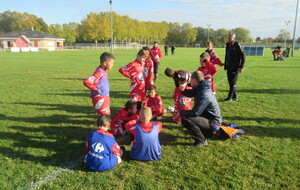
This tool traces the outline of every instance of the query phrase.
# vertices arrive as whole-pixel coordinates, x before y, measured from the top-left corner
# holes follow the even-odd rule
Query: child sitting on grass
[[[132,143],[132,148],[130,152],[131,156],[131,158],[136,160],[143,161],[152,161],[157,160],[161,158],[161,146],[159,140],[159,134],[162,128],[162,123],[158,122],[149,122],[152,117],[152,112],[150,108],[148,107],[142,107],[140,113],[140,122],[134,121],[129,122],[125,125],[125,129],[133,135],[135,140]]]
[[[145,102],[144,107],[150,107],[152,111],[152,119],[156,121],[157,120],[157,116],[161,116],[165,115],[166,111],[167,110],[163,108],[162,103],[162,98],[157,94],[157,90],[155,86],[150,86],[147,91],[147,94]]]
[[[110,124],[111,129],[110,132],[115,136],[122,136],[124,135],[126,131],[124,129],[124,123],[125,125],[128,121],[133,120],[139,119],[139,117],[137,113],[137,103],[132,101],[127,101],[125,105],[125,108],[122,108],[114,117],[111,122],[111,126]]]
[[[108,132],[110,125],[110,119],[108,115],[103,114],[98,117],[96,124],[98,128],[96,131],[89,133],[87,137],[85,151],[86,155],[84,160],[88,169],[94,171],[98,171],[103,172],[111,169],[120,163],[121,163],[121,157],[123,152],[118,145],[115,140],[114,136]]]

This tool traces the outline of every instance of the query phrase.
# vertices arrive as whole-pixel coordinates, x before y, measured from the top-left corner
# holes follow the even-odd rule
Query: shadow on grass
[[[259,93],[268,94],[300,94],[300,90],[286,89],[239,89],[238,88],[237,93],[256,93],[261,94]],[[228,90],[218,90],[218,92],[228,92]]]
[[[250,120],[258,122],[273,122],[276,124],[282,124],[286,123],[288,124],[292,124],[296,127],[278,127],[274,126],[274,127],[253,126],[244,126],[240,125],[240,127],[246,131],[246,135],[256,136],[261,137],[266,137],[285,138],[289,138],[300,139],[300,120],[290,119],[284,119],[264,118],[252,118],[232,117],[226,117],[227,120],[242,120],[240,121],[246,120]]]
[[[75,80],[82,81],[82,82],[86,79],[82,78],[49,78],[47,79],[61,80],[70,80],[74,81]]]
[[[41,95],[46,95],[51,96],[55,95],[62,96],[70,96],[81,97],[85,97],[89,98],[90,94],[90,91],[86,90],[84,91],[76,92],[72,91],[74,92],[57,93],[44,93]],[[129,92],[127,91],[110,91],[110,97],[113,98],[128,98],[129,100]]]
[[[14,130],[11,132],[1,132],[2,139],[13,140],[12,146],[8,147],[0,147],[1,154],[11,159],[20,159],[51,166],[62,166],[62,164],[68,163],[75,158],[83,156],[84,152],[84,143],[87,133],[94,129],[90,129],[72,126],[65,127],[61,126],[42,126],[27,128],[29,127],[17,126],[11,126],[7,128]]]
[[[42,164],[42,165],[61,166],[84,155],[84,148],[86,137],[88,132],[95,131],[94,123],[98,117],[91,106],[82,106],[59,104],[29,103],[25,101],[21,103],[13,103],[17,105],[35,106],[37,110],[63,110],[72,114],[59,114],[54,111],[51,115],[47,116],[24,117],[0,115],[0,120],[5,121],[9,121],[21,124],[6,126],[0,133],[1,138],[10,141],[11,145],[9,146],[0,146],[0,153],[9,159],[20,159]],[[112,110],[116,110],[120,108],[111,107]],[[78,115],[78,113],[88,113],[85,115]]]

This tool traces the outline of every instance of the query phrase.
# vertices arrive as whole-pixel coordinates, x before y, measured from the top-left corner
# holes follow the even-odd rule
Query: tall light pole
[[[286,48],[288,46],[286,46],[287,32],[287,27],[290,22],[291,21],[285,21],[286,26],[285,37],[285,42],[284,43]]]
[[[208,38],[207,42],[209,42],[209,32],[211,24],[207,24],[208,28]]]
[[[297,0],[296,13],[295,17],[294,30],[293,35],[292,50],[291,55],[293,58],[294,54],[295,40],[296,27],[297,19],[298,8],[299,0]]]
[[[112,11],[112,0],[109,0],[110,6],[110,25],[111,39],[111,53],[113,53],[113,42],[114,44],[113,35],[113,26]]]

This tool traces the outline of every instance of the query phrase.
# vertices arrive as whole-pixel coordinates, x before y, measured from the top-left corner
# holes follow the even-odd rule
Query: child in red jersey
[[[111,122],[111,126],[110,124],[111,129],[110,132],[115,136],[122,136],[124,135],[126,131],[125,132],[124,126],[128,121],[140,119],[139,118],[138,114],[136,114],[137,110],[137,103],[132,101],[127,101],[125,105],[125,108],[122,108],[114,117]]]
[[[179,112],[182,110],[191,110],[192,103],[192,99],[183,95],[182,94],[178,87],[176,87],[173,92],[174,108],[173,117],[173,121],[177,123],[180,123],[182,118],[180,117]],[[179,85],[182,84],[183,84],[187,81],[185,80],[179,80]],[[192,89],[192,87],[186,86],[186,89]]]
[[[144,66],[144,73],[145,85],[145,89],[146,91],[149,87],[153,85],[153,67],[154,67],[152,59],[151,60],[150,53],[149,56],[146,58]],[[147,51],[149,53],[150,49],[146,46],[144,46],[143,49]]]
[[[145,100],[145,83],[143,71],[144,71],[144,65],[145,61],[148,56],[148,52],[145,50],[140,50],[137,55],[137,56],[136,60],[126,65],[119,69],[119,72],[124,76],[130,79],[131,80],[130,93],[130,100],[133,101],[137,102],[138,111],[141,107],[141,103]]]
[[[200,55],[200,68],[199,66],[198,71],[201,71],[204,75],[204,79],[210,81],[211,85],[211,88],[214,94],[216,93],[215,86],[214,88],[214,83],[212,79],[214,75],[217,71],[217,67],[210,62],[210,55],[206,52],[205,52]]]
[[[103,114],[98,117],[96,124],[98,128],[97,130],[88,134],[86,142],[85,151],[86,155],[84,161],[88,169],[94,171],[98,171],[103,172],[111,169],[120,163],[121,163],[121,158],[123,151],[117,144],[113,135],[107,131],[110,125],[110,119],[108,115]]]
[[[279,47],[278,49],[276,49],[273,51],[272,52],[274,58],[274,62],[275,61],[279,60],[281,56],[281,51]]]
[[[125,129],[131,133],[134,137],[134,141],[130,144],[132,144],[132,148],[130,152],[132,159],[138,160],[141,161],[152,161],[157,160],[161,158],[161,147],[158,136],[161,131],[162,127],[162,123],[158,122],[150,122],[151,117],[152,119],[151,109],[148,107],[142,107],[140,113],[140,121],[136,121],[136,120],[128,122],[129,123],[125,124]]]
[[[158,42],[154,42],[153,48],[151,48],[150,53],[151,58],[154,64],[154,82],[157,81],[158,77],[158,70],[160,63],[160,61],[162,57],[162,52],[160,48],[158,46]]]
[[[100,66],[96,68],[96,69],[92,76],[91,76],[84,80],[83,84],[88,88],[91,90],[90,97],[92,98],[92,102],[96,111],[98,115],[105,114],[110,115],[110,98],[109,93],[110,91],[108,79],[107,70],[111,70],[113,66],[115,58],[114,57],[111,53],[105,52],[100,56]]]
[[[148,90],[147,89],[147,94],[145,102],[144,107],[150,107],[152,111],[152,118],[153,120],[157,120],[157,116],[161,116],[165,115],[166,111],[166,109],[164,109],[162,105],[162,101],[161,97],[157,94],[157,90],[155,86],[150,86]]]
[[[210,40],[208,43],[207,41],[207,50],[205,52],[209,53],[210,57],[211,64],[212,63],[215,65],[224,66],[214,50],[211,48],[213,48],[213,44]]]

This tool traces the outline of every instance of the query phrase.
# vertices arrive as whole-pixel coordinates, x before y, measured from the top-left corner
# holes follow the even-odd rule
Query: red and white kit
[[[223,66],[223,65],[220,60],[218,56],[214,50],[209,50],[205,51],[208,52],[210,56],[210,60],[212,64],[213,63],[215,65]]]
[[[148,95],[146,96],[145,105],[143,106],[151,108],[152,112],[152,115],[158,116],[162,116],[163,114],[162,98],[157,94],[153,97],[153,98]]]
[[[110,98],[109,93],[110,89],[108,81],[108,77],[107,72],[104,68],[98,66],[93,74],[93,75],[84,80],[84,85],[91,90],[90,98],[91,97],[92,98],[92,102],[95,109],[98,115],[105,114],[110,115]]]
[[[145,83],[143,71],[144,71],[144,65],[136,60],[126,65],[119,69],[119,72],[124,76],[130,79],[131,80],[130,91],[130,97],[131,101],[139,102],[145,100]]]
[[[139,116],[136,114],[133,115],[131,114],[123,108],[122,108],[112,120],[111,123],[110,128],[111,128],[110,132],[115,136],[121,136],[125,134],[124,125],[128,122],[132,120],[136,120],[139,119]]]
[[[198,69],[198,71],[201,71],[204,75],[204,79],[209,80],[211,84],[211,88],[213,92],[216,92],[214,85],[214,82],[212,81],[213,75],[217,72],[218,68],[208,60],[205,63],[205,67],[201,67],[201,65]]]
[[[157,48],[153,47],[154,48],[150,49],[150,53],[149,51],[152,61],[155,63],[160,63],[160,59],[162,58],[162,52],[160,48],[156,47]]]
[[[179,112],[182,110],[191,110],[192,104],[192,99],[183,95],[182,94],[179,89],[179,87],[176,87],[173,92],[174,108],[173,117],[173,121],[177,123],[180,123],[182,118],[180,117]],[[186,89],[192,89],[192,87],[187,86]]]
[[[144,67],[144,71],[145,87],[146,92],[147,90],[150,86],[153,86],[153,71],[154,73],[153,69],[154,65],[153,67],[153,61],[150,59],[146,59]]]

